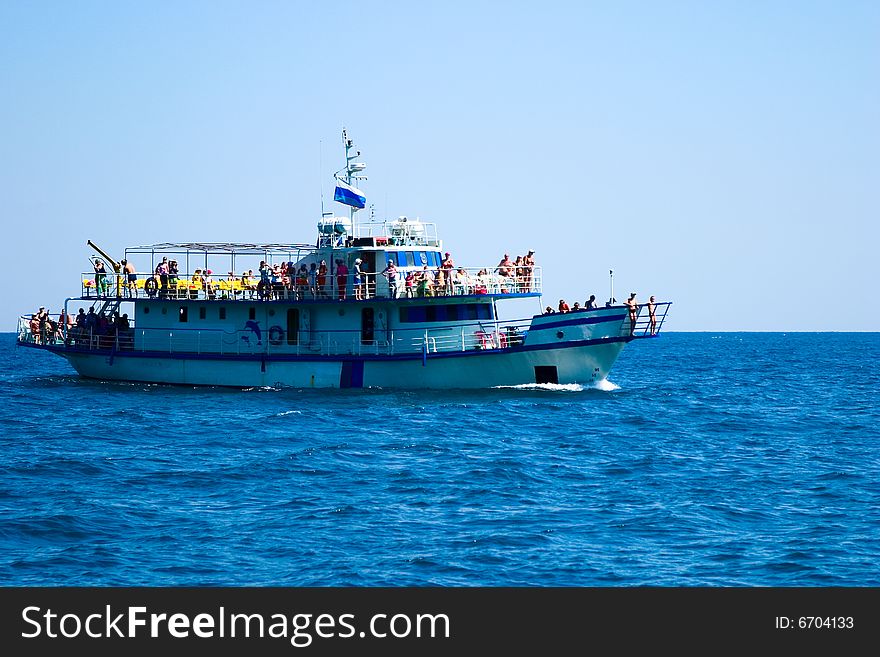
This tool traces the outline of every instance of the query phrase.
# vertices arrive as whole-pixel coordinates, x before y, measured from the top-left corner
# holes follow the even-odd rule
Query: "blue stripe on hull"
[[[592,317],[571,319],[567,320],[553,322],[549,322],[545,324],[532,325],[529,330],[534,331],[567,326],[572,326],[594,324],[615,321],[620,321],[626,318],[625,314],[619,315],[607,315]]]
[[[342,363],[339,388],[362,388],[364,377],[364,360],[346,360]]]

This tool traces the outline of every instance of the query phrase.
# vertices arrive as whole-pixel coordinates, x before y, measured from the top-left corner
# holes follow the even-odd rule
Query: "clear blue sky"
[[[370,180],[362,186],[380,218],[407,215],[435,221],[459,265],[495,264],[505,250],[515,255],[533,247],[545,273],[545,303],[608,296],[608,268],[614,268],[617,299],[632,291],[675,301],[669,330],[879,330],[877,294],[880,198],[880,2],[367,2],[6,2],[0,3],[0,206],[5,234],[0,306],[7,330],[14,330],[16,314],[44,305],[56,310],[77,289],[90,238],[117,255],[128,245],[167,241],[311,242],[332,172],[341,167],[340,129],[346,125],[364,154]]]

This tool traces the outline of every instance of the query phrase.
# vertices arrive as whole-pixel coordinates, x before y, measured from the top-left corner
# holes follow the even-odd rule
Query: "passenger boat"
[[[605,378],[624,346],[631,341],[658,335],[671,302],[606,307],[501,320],[498,305],[518,298],[542,298],[542,266],[450,267],[434,224],[404,217],[381,221],[358,222],[356,213],[365,207],[365,195],[357,188],[365,166],[344,130],[345,166],[337,173],[334,200],[349,207],[348,217],[325,213],[317,223],[317,238],[313,244],[166,243],[129,247],[119,263],[89,241],[109,270],[84,273],[79,294],[64,300],[64,314],[19,317],[17,344],[63,356],[80,375],[97,379],[195,385],[360,388],[481,388],[535,384],[595,383]],[[150,259],[150,270],[141,273],[132,266]],[[227,274],[215,281],[213,268]]]

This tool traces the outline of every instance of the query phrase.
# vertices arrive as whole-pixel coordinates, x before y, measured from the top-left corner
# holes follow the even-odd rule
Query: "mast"
[[[355,150],[353,141],[348,135],[347,130],[343,128],[342,135],[344,148],[345,148],[346,165],[344,169],[345,173],[345,182],[351,186],[356,186],[356,181],[363,181],[368,180],[366,176],[356,175],[366,168],[366,163],[354,161],[362,154],[359,150]],[[349,206],[350,220],[353,234],[357,234],[355,215],[359,208],[353,206]]]

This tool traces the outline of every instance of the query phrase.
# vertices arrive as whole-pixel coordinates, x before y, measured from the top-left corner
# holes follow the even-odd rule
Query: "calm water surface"
[[[557,386],[443,392],[367,390],[220,389],[95,382],[79,378],[62,358],[14,346],[14,335],[0,334],[0,585],[404,585],[795,586],[880,585],[880,334],[726,334],[671,334],[627,346],[603,389]]]

